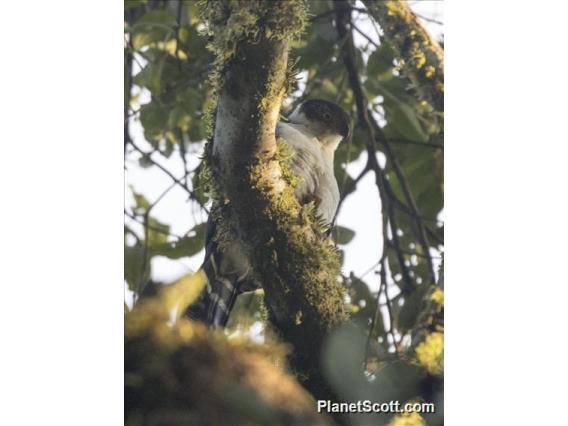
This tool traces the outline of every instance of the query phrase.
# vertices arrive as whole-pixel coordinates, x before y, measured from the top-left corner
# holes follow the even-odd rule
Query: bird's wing
[[[316,205],[320,203],[317,197],[317,190],[322,173],[321,160],[321,154],[311,138],[296,127],[287,123],[279,122],[276,128],[276,136],[283,139],[291,149],[292,153],[291,169],[294,174],[300,178],[300,182],[294,191],[300,203],[304,204],[311,201],[315,201]]]
[[[277,136],[282,138],[293,151],[291,169],[302,180],[296,190],[296,198],[303,204],[313,201],[316,205],[318,214],[328,226],[332,223],[339,200],[339,191],[332,164],[325,158],[322,152],[321,143],[301,126],[281,122],[277,125],[276,132]]]

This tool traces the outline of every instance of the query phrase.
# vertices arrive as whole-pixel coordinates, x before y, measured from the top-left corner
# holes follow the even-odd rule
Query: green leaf
[[[184,109],[176,105],[169,113],[168,123],[170,128],[177,128],[181,129],[184,133],[188,131],[191,125],[192,118]]]
[[[405,102],[411,99],[409,95],[407,94],[406,89],[408,82],[399,77],[395,77],[385,80],[380,80],[376,78],[369,78],[365,81],[364,86],[367,92],[369,92],[373,97],[380,95],[386,98],[394,99]]]
[[[338,249],[338,252],[340,261],[340,265],[342,266],[344,265],[345,257],[345,251],[341,249]]]
[[[167,127],[168,117],[168,111],[164,108],[155,102],[152,102],[141,107],[140,117],[140,121],[144,129],[146,139],[150,142],[156,142],[160,140],[164,137],[164,131]]]
[[[335,226],[333,231],[333,235],[336,242],[340,245],[345,245],[352,241],[355,235],[355,231],[351,230],[351,229],[341,226]]]
[[[387,132],[387,126],[390,135],[400,135],[401,138],[408,140],[422,142],[428,142],[428,136],[422,127],[418,118],[417,112],[408,104],[392,98],[385,97],[383,104],[385,111],[385,116],[387,120],[387,125],[385,128],[385,132]]]
[[[390,72],[393,68],[394,52],[390,44],[383,40],[381,45],[377,49],[373,51],[369,57],[367,64],[367,75],[370,77],[389,76],[393,76]]]
[[[183,38],[184,47],[186,48],[188,56],[192,59],[195,59],[201,57],[207,57],[207,45],[206,38],[201,35],[197,30],[195,26],[191,27],[184,27],[185,31],[180,35],[184,37]]]
[[[160,94],[162,87],[162,74],[163,74],[166,61],[166,54],[162,53],[155,59],[147,63],[145,67],[134,77],[134,83],[139,86],[147,88],[151,92],[155,94]]]
[[[135,202],[135,208],[138,209],[144,210],[144,211],[148,209],[150,205],[149,201],[141,194],[136,192],[133,188],[131,184],[130,186]]]
[[[167,131],[166,133],[165,131],[165,143],[160,144],[159,147],[160,153],[167,158],[169,158],[173,152],[174,148],[174,146],[178,141],[175,134],[171,131]]]
[[[169,242],[157,245],[151,247],[152,255],[158,255],[165,256],[171,259],[178,259],[183,257],[192,256],[200,252],[204,245],[205,223],[200,224],[191,229],[191,234],[173,242]]]
[[[125,244],[124,249],[124,278],[128,285],[129,289],[135,292],[139,292],[139,287],[142,283],[146,282],[150,275],[150,270],[151,266],[149,262],[146,262],[145,268],[146,270],[143,278],[142,275],[142,271],[144,267],[144,249],[142,245],[138,244],[134,246],[129,246]]]
[[[348,283],[347,288],[352,304],[358,307],[359,309],[351,318],[356,322],[364,329],[368,328],[371,320],[376,311],[376,298],[371,292],[367,284],[362,280],[358,278],[352,273],[351,273],[347,282]],[[373,338],[375,338],[385,333],[382,316],[379,312],[375,322],[375,326],[371,334]]]
[[[134,49],[137,50],[154,42],[162,41],[166,41],[174,36],[174,28],[176,24],[176,18],[173,13],[165,9],[156,9],[145,14],[133,25],[132,32],[131,42]]]
[[[401,144],[393,143],[392,148],[395,156],[398,160],[422,216],[431,219],[435,219],[443,206],[443,170],[439,170],[438,164],[439,151],[429,148],[413,144]],[[392,169],[388,169],[388,175],[394,191],[400,197],[404,198],[400,185]],[[389,125],[384,128],[388,129]],[[393,137],[389,135],[388,138]]]
[[[187,1],[185,2],[184,3],[186,8],[186,12],[188,21],[190,24],[194,25],[200,22],[199,9],[198,2],[194,1]]]
[[[176,97],[176,101],[181,105],[187,113],[192,114],[202,109],[203,100],[203,96],[200,91],[193,87],[189,87],[184,90],[177,92]]]
[[[155,246],[159,244],[166,243],[168,238],[170,226],[159,222],[156,218],[148,217],[148,235],[147,237],[149,246]]]
[[[143,5],[147,3],[147,0],[125,0],[124,3],[124,9],[127,10]]]
[[[201,126],[197,125],[193,125],[189,130],[188,134],[190,142],[198,142],[203,140],[204,138]]]
[[[314,67],[318,67],[328,62],[335,52],[334,41],[324,39],[320,37],[316,37],[313,39],[309,40],[305,46],[293,50],[294,56],[299,57],[299,60],[297,65],[298,69],[309,69]]]
[[[172,27],[176,25],[176,18],[174,14],[170,10],[166,9],[154,9],[141,16],[136,23],[136,26],[143,27],[163,26]]]
[[[406,88],[408,81],[402,78],[392,78],[387,80],[383,80],[368,78],[364,85],[366,91],[373,97],[379,95],[383,96],[384,100],[382,105],[385,111],[385,116],[387,124],[384,129],[386,136],[390,138],[400,138],[420,142],[427,142],[429,138],[419,119],[421,115],[418,109],[417,101],[407,93]]]
[[[153,164],[152,162],[147,156],[143,155],[138,159],[138,163],[140,167],[145,169],[150,167],[154,165]]]

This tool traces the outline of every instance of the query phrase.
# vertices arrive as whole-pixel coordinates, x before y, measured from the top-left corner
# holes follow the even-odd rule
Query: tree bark
[[[344,293],[337,280],[340,268],[337,252],[323,234],[310,206],[301,206],[294,196],[286,164],[278,148],[275,133],[281,102],[289,90],[292,77],[287,64],[289,41],[301,34],[306,18],[306,5],[300,0],[292,0],[284,2],[257,1],[209,2],[204,11],[214,38],[213,46],[218,62],[213,81],[218,93],[213,146],[207,160],[216,187],[218,212],[218,241],[222,246],[224,238],[238,238],[248,254],[257,278],[263,284],[270,321],[284,340],[294,346],[289,362],[301,382],[317,399],[336,399],[320,371],[320,356],[325,336],[346,318],[343,300]]]

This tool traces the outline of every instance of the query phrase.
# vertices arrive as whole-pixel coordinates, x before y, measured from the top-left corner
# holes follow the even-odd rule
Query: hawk
[[[313,99],[302,102],[289,116],[287,122],[278,122],[276,129],[276,137],[284,140],[291,152],[291,171],[299,178],[299,184],[295,189],[295,196],[301,204],[313,201],[320,219],[331,228],[340,198],[339,188],[334,173],[334,154],[341,141],[348,137],[350,130],[350,119],[347,113],[335,103],[319,99]],[[237,296],[241,293],[257,288],[258,284],[252,280],[250,263],[238,242],[234,242],[221,250],[214,240],[215,225],[210,215],[208,222],[205,241],[206,253],[202,268],[206,273],[208,280],[206,288],[198,302],[190,307],[185,314],[191,318],[203,321],[213,326],[225,326]]]

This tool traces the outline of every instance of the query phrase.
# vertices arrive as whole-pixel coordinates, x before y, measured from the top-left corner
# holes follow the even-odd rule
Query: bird
[[[340,198],[339,188],[334,172],[334,154],[340,143],[350,136],[350,116],[336,103],[322,99],[309,99],[300,103],[292,112],[285,121],[279,121],[275,129],[276,137],[287,145],[291,154],[290,165],[291,170],[300,180],[294,191],[295,196],[301,205],[314,202],[317,216],[327,229],[331,230]],[[205,236],[205,257],[202,267],[207,277],[207,284],[199,300],[187,309],[185,316],[191,319],[203,321],[213,327],[225,327],[237,296],[241,293],[259,288],[260,284],[252,278],[250,261],[236,240],[221,249],[214,240],[215,224],[210,214],[207,222]]]

